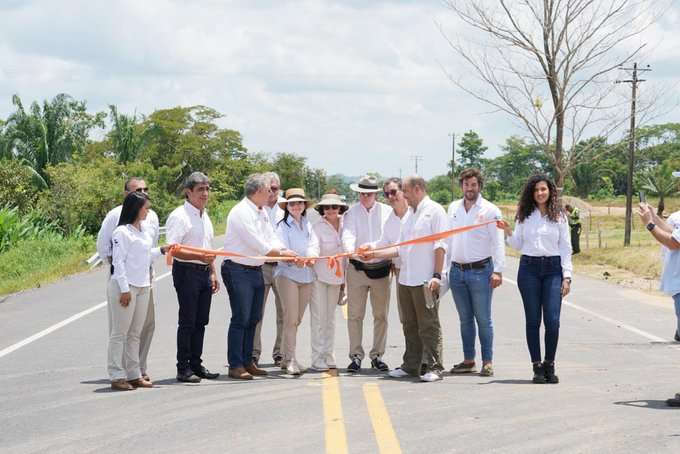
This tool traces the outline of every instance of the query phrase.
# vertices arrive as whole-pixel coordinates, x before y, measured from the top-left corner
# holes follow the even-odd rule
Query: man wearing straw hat
[[[266,371],[257,367],[252,356],[255,330],[262,317],[265,287],[262,269],[265,260],[259,258],[229,257],[222,262],[221,273],[228,293],[231,310],[231,318],[227,336],[229,376],[236,379],[252,380],[254,376],[267,375]],[[249,176],[245,184],[245,196],[228,214],[225,242],[225,250],[245,256],[296,257],[295,253],[284,248],[275,233],[264,207],[271,193],[271,178],[262,174],[254,174]]]
[[[372,348],[369,353],[372,368],[382,371],[388,371],[390,367],[381,360],[385,351],[388,323],[387,319],[390,295],[390,260],[376,259],[365,260],[358,257],[351,258],[347,271],[348,327],[350,346],[349,354],[351,362],[347,368],[347,372],[354,373],[361,371],[361,363],[365,355],[362,344],[363,330],[363,321],[365,316],[367,299],[370,294],[374,323]],[[352,253],[360,246],[376,242],[381,238],[384,225],[391,211],[390,207],[376,201],[379,186],[377,179],[370,175],[365,175],[355,184],[350,185],[351,189],[359,194],[359,202],[350,208],[345,215],[342,238],[344,250]]]

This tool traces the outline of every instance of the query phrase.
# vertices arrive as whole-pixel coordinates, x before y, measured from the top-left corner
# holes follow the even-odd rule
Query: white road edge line
[[[653,342],[661,342],[666,343],[667,339],[662,338],[627,324],[600,314],[565,300],[563,300],[563,304],[577,310],[624,329],[641,336]],[[517,287],[517,282],[505,277],[503,280],[511,283]]]
[[[49,327],[35,334],[0,351],[0,358],[1,358],[57,330],[81,318],[106,306],[107,302],[105,301],[93,306],[68,318]],[[172,272],[167,272],[155,278],[155,283],[169,276]]]

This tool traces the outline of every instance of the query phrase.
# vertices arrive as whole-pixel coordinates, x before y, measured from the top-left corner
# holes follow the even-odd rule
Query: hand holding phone
[[[645,204],[647,203],[645,191],[644,190],[640,190],[639,193],[639,199],[641,204]]]

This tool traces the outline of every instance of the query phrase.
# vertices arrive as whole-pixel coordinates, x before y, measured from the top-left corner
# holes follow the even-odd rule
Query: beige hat
[[[363,193],[376,193],[380,191],[380,189],[377,178],[374,176],[368,174],[361,177],[357,183],[350,185],[351,190],[356,192]]]
[[[305,201],[305,208],[309,207],[309,200],[306,198],[304,190],[301,188],[291,188],[286,190],[284,198],[279,200],[278,204],[281,209],[285,210],[286,206],[289,201]]]
[[[321,201],[316,204],[315,209],[321,214],[323,214],[324,207],[328,206],[335,205],[340,207],[340,214],[343,214],[348,208],[347,204],[344,202],[338,194],[329,193],[323,195]]]

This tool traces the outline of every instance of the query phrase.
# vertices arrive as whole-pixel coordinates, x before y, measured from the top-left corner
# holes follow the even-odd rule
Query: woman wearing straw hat
[[[303,317],[306,306],[310,304],[315,277],[313,269],[309,265],[313,265],[313,260],[295,262],[295,264],[282,261],[277,268],[274,275],[284,308],[284,317],[281,349],[283,356],[281,368],[291,375],[299,375],[304,369],[298,363],[296,357],[296,339],[298,327]],[[277,234],[285,246],[289,249],[304,257],[319,257],[319,242],[306,216],[306,212],[309,203],[302,188],[291,188],[286,191],[284,199],[279,204],[284,211],[284,217],[277,225]]]
[[[341,288],[344,283],[344,271],[342,277],[338,277],[328,266],[327,261],[320,261],[314,264],[317,279],[314,283],[313,295],[310,307],[311,323],[312,368],[319,371],[323,371],[336,367],[334,352],[335,310],[341,294]],[[312,228],[319,241],[320,256],[324,256],[338,254],[343,252],[342,237],[342,214],[348,209],[347,205],[336,192],[330,191],[322,196],[322,200],[314,207],[322,217]],[[342,271],[346,267],[343,259],[339,266]]]

